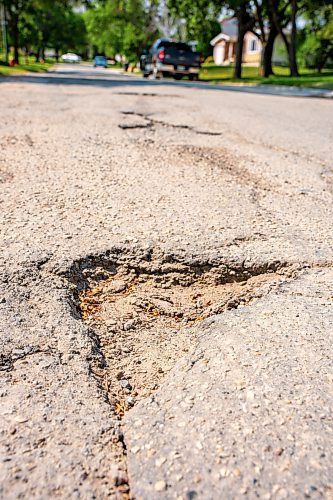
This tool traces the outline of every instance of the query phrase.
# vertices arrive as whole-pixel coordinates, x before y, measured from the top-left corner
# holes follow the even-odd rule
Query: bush
[[[204,64],[214,64],[214,60],[213,56],[209,56],[205,59]]]

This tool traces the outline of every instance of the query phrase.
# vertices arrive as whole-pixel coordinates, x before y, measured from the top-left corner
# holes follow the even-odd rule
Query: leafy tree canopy
[[[103,1],[96,1],[91,4],[84,16],[90,43],[94,46],[96,52],[102,53],[111,56],[118,54],[124,55],[130,60],[136,60],[144,48],[152,43],[153,40],[159,35],[154,21],[157,7],[155,3],[148,4],[142,0],[105,0]]]

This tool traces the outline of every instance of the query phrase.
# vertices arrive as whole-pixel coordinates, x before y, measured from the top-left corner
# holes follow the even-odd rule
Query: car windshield
[[[95,59],[97,62],[104,62],[106,60],[104,56],[96,56]]]

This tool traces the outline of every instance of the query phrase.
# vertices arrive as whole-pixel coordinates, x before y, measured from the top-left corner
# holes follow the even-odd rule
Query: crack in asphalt
[[[222,134],[221,132],[217,132],[206,130],[201,130],[196,128],[196,127],[185,124],[174,124],[160,120],[154,119],[148,114],[138,112],[134,111],[122,111],[122,115],[136,116],[142,118],[146,121],[146,124],[119,124],[118,126],[123,129],[148,128],[152,128],[156,125],[161,125],[159,126],[178,129],[188,130],[197,134],[202,135],[217,136],[221,136]]]
[[[15,362],[19,360],[25,359],[25,358],[34,354],[41,353],[45,353],[50,354],[50,350],[42,350],[41,348],[33,346],[27,346],[29,347],[17,348],[12,352],[7,354],[3,353],[0,354],[0,371],[10,371],[14,369]]]
[[[119,124],[119,128],[124,129],[132,129],[147,128],[151,125],[148,124]]]
[[[120,95],[137,96],[142,97],[140,96],[147,97],[160,97],[177,98],[181,98],[181,96],[173,94],[165,94],[153,93],[145,92],[141,93],[137,92],[116,92],[113,94]]]

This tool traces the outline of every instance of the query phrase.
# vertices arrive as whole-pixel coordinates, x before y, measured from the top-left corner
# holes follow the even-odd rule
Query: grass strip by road
[[[257,85],[261,84],[293,86],[310,88],[327,89],[333,90],[333,70],[323,70],[321,74],[309,69],[300,69],[300,77],[289,77],[289,68],[277,67],[274,68],[274,74],[268,78],[264,78],[259,75],[259,67],[243,66],[243,79],[237,79],[233,78],[233,66],[219,66],[211,64],[207,64],[202,66],[200,74],[200,80],[220,84],[228,84],[232,83]]]
[[[45,61],[47,62],[41,63],[42,62],[37,63],[29,59],[26,63],[13,66],[0,65],[0,76],[9,76],[17,74],[21,74],[26,72],[41,73],[49,71],[53,66],[55,62],[49,61]]]

